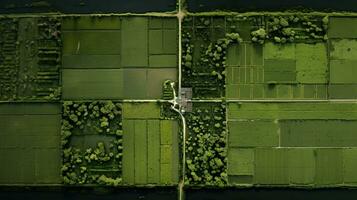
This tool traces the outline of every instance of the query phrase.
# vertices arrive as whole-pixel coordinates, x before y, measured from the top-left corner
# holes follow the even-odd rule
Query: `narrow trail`
[[[173,99],[169,101],[171,104],[171,109],[178,113],[180,115],[182,126],[182,159],[181,174],[181,178],[178,184],[178,200],[184,200],[185,198],[184,192],[185,174],[186,168],[185,170],[186,164],[186,120],[182,112],[181,111],[181,107],[180,102],[181,104],[181,99],[179,99],[175,91],[175,83],[173,82],[170,83],[173,93]]]
[[[184,17],[185,14],[182,7],[183,5],[183,1],[185,0],[179,0],[178,11],[176,15],[178,19],[179,27],[178,34],[178,48],[179,46],[178,52],[179,56],[178,61],[178,95],[176,95],[174,85],[174,83],[171,84],[172,90],[173,88],[174,98],[171,107],[171,109],[178,113],[180,115],[182,123],[182,164],[181,168],[182,168],[181,180],[179,181],[178,188],[178,200],[183,200],[185,199],[184,190],[185,179],[186,155],[186,121],[181,111],[181,92],[182,84],[181,86],[182,78],[182,21]]]

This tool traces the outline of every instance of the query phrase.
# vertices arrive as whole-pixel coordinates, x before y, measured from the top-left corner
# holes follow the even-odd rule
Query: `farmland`
[[[185,191],[195,188],[256,188],[260,187],[305,188],[355,188],[357,184],[357,136],[355,132],[357,125],[357,56],[357,16],[353,13],[331,12],[249,12],[245,13],[225,12],[211,12],[195,13],[187,11],[193,4],[178,4],[177,12],[134,14],[83,14],[3,15],[0,19],[0,164],[0,186],[38,186],[128,188],[175,188],[183,200]]]

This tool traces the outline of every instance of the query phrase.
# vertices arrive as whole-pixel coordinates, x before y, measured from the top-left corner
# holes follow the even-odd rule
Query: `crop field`
[[[176,187],[182,200],[185,189],[204,188],[288,187],[292,188],[357,187],[357,17],[354,13],[324,12],[303,13],[299,12],[264,12],[250,13],[216,12],[194,13],[179,8],[179,12],[135,14],[80,14],[8,15],[0,16],[0,186],[100,186],[124,188],[131,187]]]
[[[63,19],[62,28],[63,50],[63,77],[62,81],[63,91],[63,99],[69,100],[80,99],[157,99],[161,98],[161,94],[162,82],[168,79],[173,81],[177,81],[178,50],[177,43],[178,34],[177,29],[177,19],[170,17],[166,18],[150,17],[67,17]]]

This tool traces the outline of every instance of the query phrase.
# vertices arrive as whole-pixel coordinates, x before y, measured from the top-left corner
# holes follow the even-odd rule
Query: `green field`
[[[62,182],[60,177],[61,159],[60,137],[59,132],[61,128],[60,104],[45,104],[32,103],[30,104],[0,104],[0,128],[1,132],[0,153],[1,172],[0,181],[1,184],[52,184],[58,184]]]
[[[177,19],[172,17],[163,18],[155,17],[82,17],[77,18],[73,17],[65,17],[63,22],[62,29],[63,33],[62,37],[63,41],[63,98],[67,100],[84,99],[157,99],[161,98],[161,90],[163,82],[168,79],[177,81],[177,67],[178,63],[177,52],[177,39],[178,35],[177,26]]]
[[[183,18],[175,13],[134,15],[46,15],[42,17],[29,15],[0,17],[0,185],[49,185],[137,187],[174,186],[180,189],[188,187],[244,187],[265,186],[318,188],[323,187],[357,187],[357,136],[355,132],[357,125],[357,19],[354,13],[243,13],[216,13],[183,13]]]
[[[124,155],[131,155],[123,157],[123,180],[126,184],[135,185],[157,184],[164,185],[174,185],[178,183],[179,177],[179,144],[178,125],[176,121],[160,119],[160,106],[153,103],[139,104],[141,105],[129,104],[124,104],[123,117],[124,145]]]

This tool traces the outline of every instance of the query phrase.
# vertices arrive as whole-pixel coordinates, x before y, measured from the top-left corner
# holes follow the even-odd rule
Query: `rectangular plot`
[[[147,97],[147,70],[145,69],[124,69],[123,72],[123,81],[124,89],[123,87],[124,94],[124,98],[127,99],[146,99]]]
[[[357,40],[355,39],[333,39],[331,40],[330,51],[330,60],[338,59],[355,60],[356,60],[357,50]]]
[[[63,75],[63,99],[118,99],[123,98],[123,70],[99,69],[82,70],[78,69],[66,69],[62,71]]]
[[[229,138],[228,143],[230,147],[261,147],[274,146],[278,146],[279,143],[278,124],[273,121],[259,121],[254,120],[250,121],[229,121],[228,124],[229,134]]]
[[[243,175],[241,176],[231,175],[229,176],[228,177],[228,183],[231,184],[235,185],[235,184],[239,185],[244,184],[252,184],[253,180],[253,176],[247,175],[249,176]]]
[[[249,78],[248,79],[249,75],[247,72],[248,71],[246,67],[237,67],[233,68],[233,83],[237,84],[242,83],[247,83]]]
[[[51,131],[56,133],[56,135],[55,136],[51,135],[46,135],[46,132],[43,133],[43,135],[26,135],[22,136],[23,140],[23,144],[30,147],[35,148],[58,148],[60,144],[60,141],[59,128],[57,128],[57,130]],[[60,119],[58,116],[58,121],[60,121]]]
[[[61,107],[59,103],[22,103],[16,102],[18,103],[4,103],[0,104],[0,115],[39,115],[48,114],[46,115],[60,114],[61,112]]]
[[[329,22],[328,37],[331,38],[357,38],[357,18],[349,17],[329,17]]]
[[[229,148],[228,151],[228,174],[229,176],[234,175],[239,175],[237,176],[246,175],[254,175],[254,149],[247,149],[233,148]]]
[[[135,148],[134,150],[135,144],[135,120],[123,120],[123,158],[122,162],[123,162],[122,172],[123,182],[127,184],[134,184],[135,170],[134,172],[135,166],[135,160],[134,162],[135,154]]]
[[[150,17],[149,20],[149,29],[162,29],[163,27],[163,18],[157,17]]]
[[[247,44],[246,48],[247,58],[247,65],[259,66],[263,65],[263,47],[260,45],[251,44]]]
[[[303,85],[303,92],[304,96],[303,97],[307,99],[312,99],[316,98],[316,86],[314,85]]]
[[[264,71],[263,67],[253,67],[251,68],[252,72],[252,76],[251,83],[262,83],[264,82],[263,77],[264,73],[262,72]]]
[[[124,103],[123,106],[123,118],[126,119],[156,119],[160,118],[160,105],[157,103]]]
[[[96,54],[100,55],[107,54],[120,54],[120,46],[121,48],[120,41],[121,41],[120,37],[121,35],[120,31],[98,31],[93,30],[89,31],[67,31],[63,32],[63,54],[89,54],[91,55]]]
[[[248,66],[246,67],[230,67],[228,68],[228,72],[226,78],[226,80],[228,84],[253,83],[262,83],[263,81],[263,69],[262,67],[258,67]]]
[[[264,67],[264,71],[273,72],[294,72],[296,71],[296,67],[295,60],[281,59],[265,59]]]
[[[163,31],[159,29],[160,30],[149,30],[149,52],[151,55],[154,54],[163,54]]]
[[[24,141],[20,140],[19,141],[19,136],[15,134],[7,134],[6,132],[3,134],[1,134],[0,147],[5,149],[9,149],[22,148],[20,147],[24,146]],[[1,123],[0,125],[1,129],[3,126]]]
[[[280,131],[281,137],[281,145],[285,147],[309,147],[314,146],[317,140],[318,140],[317,136],[315,132],[322,127],[318,126],[315,126],[316,120],[310,120],[312,121],[307,120],[301,121],[303,120],[283,120],[279,122],[281,133]]]
[[[161,145],[161,146],[160,163],[163,164],[168,164],[172,165],[172,145]]]
[[[245,65],[245,50],[244,45],[232,45],[228,48],[227,57],[227,66],[238,66]]]
[[[60,183],[62,182],[61,175],[61,153],[59,148],[54,148],[56,149],[36,149],[35,152],[35,159],[34,159],[36,163],[35,171],[36,177],[36,182],[41,183]]]
[[[332,185],[341,184],[343,180],[343,164],[342,149],[317,149],[316,152],[316,178],[315,183],[318,185]]]
[[[231,99],[238,99],[240,98],[239,93],[239,88],[238,90],[239,85],[226,85],[226,98]]]
[[[152,55],[150,56],[149,57],[149,67],[166,67],[173,68],[177,67],[177,55]]]
[[[104,29],[108,30],[115,29],[120,29],[121,23],[121,18],[117,16],[104,16],[106,17],[100,16],[102,17],[94,16],[83,16],[79,17],[63,17],[61,26],[62,30],[81,30],[100,29]]]
[[[227,76],[227,83],[230,84],[234,84],[245,83],[245,68],[239,67],[229,67],[229,70]]]
[[[5,184],[26,183],[26,181],[29,185],[30,183],[34,183],[35,179],[35,171],[34,162],[23,162],[23,160],[21,160],[23,154],[24,155],[25,155],[29,158],[34,158],[34,156],[29,154],[34,152],[29,151],[27,152],[21,149],[0,149],[0,162],[2,163],[0,166],[0,183]],[[24,172],[28,173],[26,178]]]
[[[228,117],[230,120],[235,119],[277,119],[357,119],[357,105],[352,103],[243,103],[239,104],[235,103],[229,103],[228,106]]]
[[[16,135],[19,137],[25,136],[29,136],[36,137],[34,136],[43,137],[59,137],[60,126],[60,115],[22,115],[24,116],[18,115],[0,115],[0,125],[1,135]],[[59,147],[57,145],[52,147]],[[58,142],[59,145],[59,141]]]
[[[357,97],[357,84],[332,84],[328,86],[328,90],[329,98],[334,99],[356,99]]]
[[[253,99],[259,99],[263,98],[264,94],[264,85],[262,84],[255,84],[252,86],[253,94]]]
[[[90,68],[105,69],[121,68],[120,67],[120,55],[63,55],[62,58],[62,67],[66,69]]]
[[[312,184],[314,183],[315,173],[315,158],[314,149],[304,148],[299,148],[297,149],[289,149],[288,151],[289,163],[289,175],[290,183],[293,184],[304,185],[308,184]]]
[[[134,124],[135,128],[135,180],[135,184],[146,184],[147,182],[147,162],[148,164],[147,157],[147,129],[146,120],[135,120]]]
[[[163,30],[163,52],[166,54],[176,54],[178,50],[177,44],[178,34],[176,30]]]
[[[172,145],[172,143],[173,137],[172,139],[173,133],[173,121],[169,120],[161,120],[160,126],[161,140],[161,144]]]
[[[180,143],[181,145],[179,134],[179,125],[177,121],[174,121],[173,123],[173,127],[172,144],[172,160],[171,158],[172,166],[172,181],[173,183],[177,183],[179,182],[179,178],[180,160],[179,162],[180,156]]]
[[[0,167],[0,184],[33,184],[37,183],[35,171],[34,152],[27,149],[26,150],[20,149],[0,149],[0,161],[2,164]]]
[[[250,84],[248,85],[249,84],[245,84],[243,85],[238,85],[237,89],[238,89],[239,94],[239,98],[242,99],[249,99],[251,98],[252,90],[251,92],[252,88]]]
[[[316,90],[316,95],[317,99],[325,99],[329,98],[327,96],[328,86],[326,85],[317,85],[316,88],[317,92]]]
[[[37,151],[51,151],[51,149],[28,149],[26,148],[19,151],[14,151],[18,153],[17,155],[15,154],[18,163],[17,168],[12,169],[17,171],[13,174],[10,174],[15,177],[17,176],[16,180],[21,180],[20,183],[31,184],[39,183],[40,184],[44,182],[44,180],[40,178],[47,175],[49,176],[46,182],[50,184],[57,184],[61,183],[60,167],[62,163],[60,161],[61,159],[59,147],[57,150],[57,155],[52,155],[55,157],[49,158],[43,158],[42,162],[38,162],[38,158]],[[48,173],[44,173],[38,170],[48,167],[51,168],[50,164],[56,163],[57,170],[51,172],[47,170]],[[12,184],[12,181],[7,182]],[[14,167],[9,165],[8,167]]]
[[[150,17],[149,22],[149,28],[152,29],[176,29],[177,27],[177,18],[171,17]]]
[[[297,77],[297,81],[301,83],[327,83],[328,60],[327,55],[327,48],[325,43],[307,44],[302,44],[298,43],[300,44],[296,44],[296,63]]]
[[[349,184],[356,184],[357,182],[357,170],[356,172],[357,164],[357,149],[353,148],[354,149],[344,149],[343,152],[343,178],[344,176],[343,182]]]
[[[292,92],[291,85],[281,85],[283,84],[275,86],[277,87],[277,98],[284,99],[288,99],[292,98]]]
[[[177,47],[177,42],[178,34],[176,30],[168,30],[165,29],[161,30],[149,30],[149,53],[152,54],[174,54],[176,55],[178,50]]]
[[[160,121],[158,120],[149,120],[147,121],[148,135],[148,171],[148,183],[158,184],[160,181]]]
[[[285,120],[280,122],[280,128],[281,146],[290,147],[357,147],[357,136],[355,133],[357,126],[357,121],[335,120]]]
[[[292,92],[293,98],[303,98],[303,91],[304,93],[303,89],[303,85],[292,85]]]
[[[265,83],[294,83],[296,80],[296,74],[295,72],[291,72],[283,71],[285,72],[269,71],[264,71],[264,79]]]
[[[264,82],[278,82],[276,83],[285,82],[295,82],[296,80],[296,71],[295,60],[284,60],[270,59],[266,59],[264,63]]]
[[[124,18],[122,22],[122,54],[121,52],[122,58],[122,67],[144,67],[148,66],[148,35],[147,31],[148,27],[148,23],[147,18],[141,17],[132,17],[128,18]]]
[[[176,17],[165,17],[167,18],[162,18],[163,24],[163,28],[166,29],[177,29],[178,27],[178,21]]]
[[[30,115],[0,115],[0,161],[2,164],[0,176],[0,183],[10,184],[15,183],[35,184],[36,183],[61,183],[60,168],[61,164],[60,143],[60,125],[61,127],[60,115],[32,115],[28,113]],[[37,152],[46,152],[38,156]],[[9,173],[9,177],[5,174]]]
[[[289,183],[289,178],[288,159],[287,152],[286,154],[287,149],[261,148],[263,149],[259,148],[255,150],[255,170],[254,183],[259,184],[265,184],[272,185],[276,184],[280,185]]]
[[[170,164],[161,164],[160,167],[160,180],[161,184],[171,184],[172,182],[172,165]]]
[[[357,83],[357,61],[353,60],[331,60],[330,63],[330,82],[333,84],[350,84]]]
[[[264,44],[263,54],[264,52],[264,59],[288,59],[295,60],[295,44],[276,44],[272,42],[268,42]]]

